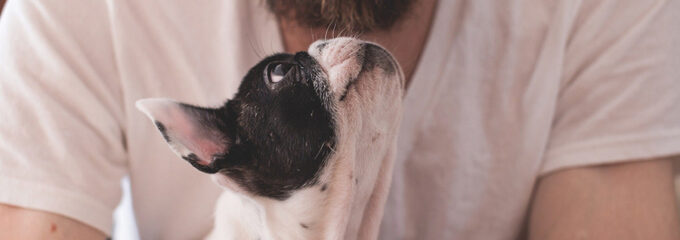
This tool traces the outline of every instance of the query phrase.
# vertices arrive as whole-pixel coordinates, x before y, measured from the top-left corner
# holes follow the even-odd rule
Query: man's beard
[[[277,17],[292,20],[305,27],[318,28],[331,28],[353,34],[357,34],[367,32],[388,30],[391,28],[409,12],[413,4],[417,0],[266,0],[268,7]]]

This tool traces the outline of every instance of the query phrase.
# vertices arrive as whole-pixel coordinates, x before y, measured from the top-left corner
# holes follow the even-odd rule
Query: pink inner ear
[[[137,106],[144,112],[154,121],[161,123],[165,128],[165,133],[169,139],[169,145],[181,158],[193,153],[199,158],[198,163],[202,165],[209,165],[212,161],[212,155],[225,153],[226,149],[224,139],[220,138],[221,134],[215,130],[201,124],[196,119],[196,112],[192,111],[187,111],[187,107],[183,106],[178,103],[171,100],[159,99],[139,100]]]
[[[170,112],[171,119],[166,120],[167,131],[169,132],[174,131],[174,133],[168,135],[172,136],[171,139],[177,142],[199,157],[198,163],[202,165],[209,165],[212,161],[212,157],[213,155],[225,152],[225,147],[221,141],[220,134],[211,129],[206,129],[206,126],[203,126],[195,119],[180,107],[177,111]]]
[[[219,140],[216,138],[210,138],[210,134],[206,134],[203,137],[202,134],[192,136],[189,140],[184,141],[186,142],[185,146],[191,151],[199,157],[200,161],[197,162],[202,165],[209,165],[212,161],[212,157],[216,154],[225,153],[225,147],[218,144]],[[207,136],[208,138],[203,138]]]

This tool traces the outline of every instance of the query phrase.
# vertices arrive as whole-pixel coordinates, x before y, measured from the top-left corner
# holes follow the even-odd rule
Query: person
[[[342,36],[354,36],[382,44],[394,54],[408,78],[393,181],[380,230],[380,239],[680,239],[680,228],[673,190],[672,161],[680,152],[680,29],[675,26],[679,21],[680,1],[603,0],[599,1],[485,1],[411,0],[379,1],[301,0],[166,2],[125,0],[109,1],[72,0],[68,1],[8,1],[0,22],[0,239],[103,239],[112,232],[112,212],[121,197],[120,178],[130,176],[134,210],[141,239],[197,239],[210,232],[214,202],[221,190],[206,177],[175,157],[142,114],[134,109],[135,100],[150,97],[165,97],[204,106],[218,105],[231,96],[248,68],[269,53],[304,51],[314,40]]]

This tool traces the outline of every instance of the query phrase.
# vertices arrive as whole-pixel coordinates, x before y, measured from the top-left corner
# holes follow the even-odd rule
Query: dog
[[[200,107],[167,99],[145,99],[137,101],[136,106],[150,118],[172,150],[198,170],[212,175],[214,181],[225,189],[216,206],[214,227],[206,239],[376,239],[391,178],[392,167],[395,156],[396,138],[402,113],[401,104],[405,82],[403,72],[394,57],[380,45],[356,39],[344,37],[314,42],[307,51],[293,54],[275,54],[264,59],[248,71],[234,97],[218,108]]]

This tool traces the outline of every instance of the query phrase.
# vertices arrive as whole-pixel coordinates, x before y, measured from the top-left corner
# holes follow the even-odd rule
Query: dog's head
[[[174,152],[202,172],[214,174],[220,185],[244,194],[281,200],[287,199],[298,190],[327,183],[333,176],[330,169],[342,167],[333,162],[344,158],[339,155],[351,154],[353,160],[359,153],[358,148],[372,144],[387,145],[393,140],[386,133],[395,130],[398,122],[404,76],[393,57],[382,48],[374,44],[350,38],[338,38],[333,40],[315,42],[307,51],[294,54],[277,54],[266,58],[249,70],[234,97],[218,108],[205,108],[163,99],[145,99],[137,102],[137,107],[150,117]],[[355,149],[352,153],[341,149]],[[345,144],[351,148],[341,148]]]

